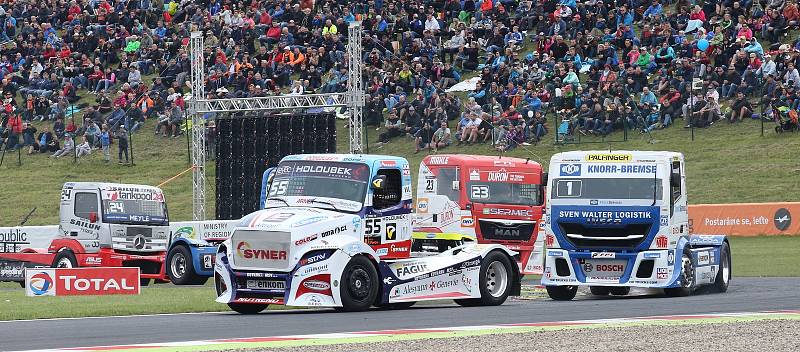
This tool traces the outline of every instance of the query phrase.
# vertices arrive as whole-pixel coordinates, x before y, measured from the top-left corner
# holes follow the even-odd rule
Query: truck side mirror
[[[89,222],[92,223],[96,223],[98,219],[97,217],[97,213],[95,212],[90,212],[89,215]]]
[[[671,175],[670,179],[670,183],[671,187],[680,187],[681,183],[681,176],[679,172],[672,172]]]
[[[547,172],[543,172],[541,178],[541,185],[546,186],[549,180],[549,175]]]
[[[452,190],[457,191],[460,189],[459,182],[457,181],[452,181],[452,187],[451,185]]]
[[[377,175],[373,177],[371,184],[371,188],[374,190],[382,190],[384,189],[387,178],[387,176],[385,175]]]

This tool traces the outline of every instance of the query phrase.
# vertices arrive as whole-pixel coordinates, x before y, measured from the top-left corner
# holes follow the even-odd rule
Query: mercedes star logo
[[[138,235],[134,240],[134,248],[138,249],[140,250],[144,248],[146,243],[144,236],[140,235]]]

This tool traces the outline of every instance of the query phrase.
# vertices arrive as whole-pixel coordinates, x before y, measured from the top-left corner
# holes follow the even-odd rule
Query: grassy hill
[[[739,124],[718,123],[707,129],[695,130],[695,141],[691,140],[690,130],[681,128],[681,120],[669,129],[653,132],[654,143],[650,143],[649,138],[636,132],[630,133],[628,142],[610,142],[554,145],[552,130],[544,142],[536,146],[519,148],[506,155],[527,158],[547,165],[552,154],[562,151],[581,149],[596,149],[671,150],[686,153],[690,203],[708,203],[796,201],[800,187],[800,134],[776,134],[771,123],[765,125],[764,137],[760,137],[760,121],[749,120]],[[26,225],[57,224],[59,190],[65,181],[105,181],[157,185],[189,168],[186,138],[165,138],[152,135],[153,120],[132,137],[135,166],[130,167],[116,164],[116,146],[112,146],[112,163],[104,164],[101,151],[94,151],[92,155],[74,164],[71,158],[55,160],[40,154],[31,155],[21,154],[22,166],[17,166],[17,153],[7,154],[0,171],[3,182],[0,188],[0,226],[15,226],[35,206],[36,210]],[[191,172],[162,185],[168,199],[171,220],[189,220],[191,216]],[[374,146],[379,131],[368,129],[369,152],[405,156],[410,160],[414,171],[425,153],[414,154],[413,141],[407,137],[399,137],[380,149]],[[487,145],[452,146],[439,152],[475,154],[496,154],[492,147]],[[208,217],[214,216],[214,167],[212,161],[207,170],[209,197],[207,204]],[[348,151],[347,131],[340,121],[338,148],[342,153]],[[584,142],[602,140],[585,136]],[[619,132],[610,137],[618,140],[622,138]]]

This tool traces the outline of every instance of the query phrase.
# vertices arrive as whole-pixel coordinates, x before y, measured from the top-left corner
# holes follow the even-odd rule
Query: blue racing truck
[[[545,228],[545,241],[546,251],[544,271],[541,281],[551,298],[557,300],[572,300],[579,286],[589,286],[592,295],[628,295],[631,287],[662,288],[668,296],[687,296],[700,286],[709,285],[716,291],[725,293],[732,278],[730,245],[725,235],[689,235],[685,165],[682,153],[657,151],[576,151],[555,154],[550,161]]]

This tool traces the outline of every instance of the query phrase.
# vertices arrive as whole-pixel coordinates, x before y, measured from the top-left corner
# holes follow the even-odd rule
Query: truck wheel
[[[484,259],[479,272],[479,286],[481,297],[477,299],[463,299],[455,300],[456,303],[462,306],[495,306],[503,304],[509,295],[513,285],[514,273],[511,262],[506,254],[496,251],[492,251]]]
[[[376,299],[380,285],[376,268],[369,259],[362,255],[356,255],[350,259],[343,271],[340,288],[340,295],[343,306],[338,310],[347,311],[362,311],[368,309]]]
[[[559,301],[566,301],[571,300],[575,297],[577,292],[578,286],[546,286],[547,293],[551,299]]]
[[[681,275],[679,279],[680,287],[664,289],[666,295],[670,297],[682,297],[690,295],[693,291],[694,287],[694,279],[695,273],[694,264],[691,258],[691,253],[688,248],[683,251],[681,262]]]
[[[600,296],[605,296],[609,295],[611,291],[609,287],[599,286],[590,286],[590,291],[593,295]]]
[[[629,294],[630,292],[630,287],[611,287],[610,290],[610,294],[616,296],[624,296]]]
[[[177,245],[171,249],[167,257],[167,274],[170,280],[177,285],[203,285],[208,278],[196,274],[193,265],[193,261],[190,249],[183,245]]]
[[[77,260],[74,254],[69,250],[61,250],[56,256],[51,267],[56,268],[73,268],[77,267]]]
[[[231,303],[226,304],[233,310],[241,314],[255,314],[259,313],[267,308],[269,304],[251,304]]]
[[[720,262],[717,275],[714,282],[713,286],[713,290],[720,293],[723,293],[727,291],[730,281],[732,277],[732,263],[729,245],[726,241],[722,246],[720,252]]]

